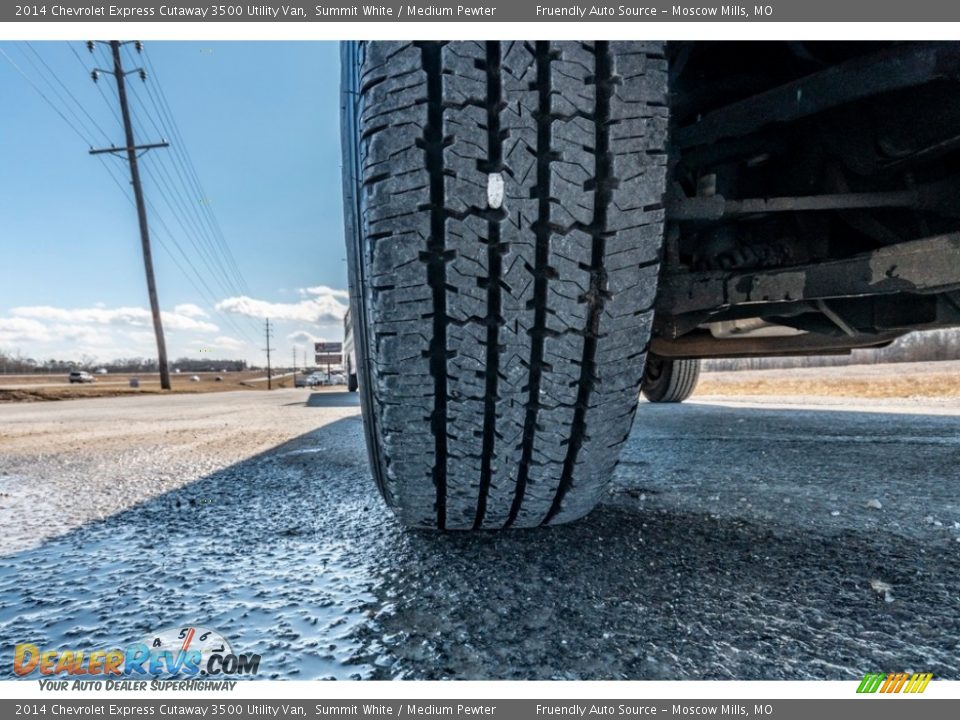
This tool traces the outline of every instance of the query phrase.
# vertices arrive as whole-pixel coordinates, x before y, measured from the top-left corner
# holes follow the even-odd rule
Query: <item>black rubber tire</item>
[[[358,378],[356,373],[349,373],[347,380],[347,388],[349,392],[356,392],[358,389]]]
[[[406,525],[445,529],[527,527],[571,521],[588,513],[602,496],[632,425],[650,332],[664,222],[663,197],[666,181],[667,75],[662,43],[370,42],[344,45],[344,183],[352,310],[365,427],[374,475],[385,499]]]
[[[699,379],[700,371],[700,359],[668,359],[648,354],[641,391],[648,401],[655,403],[674,403],[681,402],[689,398],[693,392]]]

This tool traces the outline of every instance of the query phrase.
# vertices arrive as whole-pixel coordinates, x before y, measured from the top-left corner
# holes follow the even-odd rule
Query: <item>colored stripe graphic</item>
[[[875,693],[879,687],[885,676],[881,673],[867,673],[856,692],[859,693]]]
[[[911,678],[911,680],[904,692],[909,693],[923,693],[932,678],[932,673],[915,673]]]
[[[923,693],[932,678],[932,673],[891,673],[887,674],[879,673],[866,673],[856,691],[858,693],[870,694],[879,692],[884,694],[907,693],[915,694]]]

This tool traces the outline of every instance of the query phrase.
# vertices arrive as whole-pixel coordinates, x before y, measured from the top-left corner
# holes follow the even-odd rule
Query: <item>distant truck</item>
[[[342,47],[343,180],[352,326],[350,373],[358,378],[372,472],[386,501],[406,524],[443,529],[526,528],[574,520],[588,513],[605,493],[642,392],[652,402],[681,402],[695,389],[700,359],[841,353],[886,345],[911,330],[960,327],[960,42],[394,42],[346,42]]]

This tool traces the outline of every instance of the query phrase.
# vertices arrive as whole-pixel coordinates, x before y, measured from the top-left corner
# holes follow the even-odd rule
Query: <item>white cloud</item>
[[[145,309],[132,307],[122,307],[110,309],[103,307],[81,308],[69,309],[50,306],[23,306],[10,309],[10,313],[15,316],[78,324],[107,324],[139,326],[149,324],[151,315]]]
[[[0,318],[0,342],[8,343],[23,342],[46,342],[52,339],[52,335],[46,325],[35,320],[20,318]]]
[[[190,317],[184,316],[175,312],[161,311],[161,316],[165,329],[178,330],[186,330],[210,332],[217,332],[220,328],[215,324],[208,322],[196,320]]]
[[[311,345],[316,342],[321,342],[325,341],[325,338],[314,335],[307,331],[300,330],[287,335],[287,339],[296,344],[306,344]]]
[[[40,360],[53,357],[78,360],[84,357],[92,357],[102,360],[108,360],[124,356],[150,356],[155,354],[154,336],[152,331],[139,331],[109,326],[77,325],[54,323],[46,324],[38,320],[27,318],[8,318],[0,318],[0,349],[16,348],[25,354]]]
[[[102,308],[98,307],[65,309],[49,306],[24,306],[12,308],[9,314],[22,318],[30,318],[38,320],[46,320],[77,325],[104,325],[138,327],[152,327],[152,314],[144,308],[134,307]],[[188,315],[175,311],[161,311],[161,316],[165,329],[215,332],[220,329],[213,323],[198,320]]]
[[[129,331],[125,333],[126,337],[139,345],[153,347],[156,339],[153,331]]]
[[[335,289],[327,286],[316,286],[312,287],[297,289],[301,297],[316,296],[326,296],[345,300],[349,298],[349,292],[346,290]]]
[[[8,351],[14,349],[39,360],[51,358],[79,359],[86,354],[103,363],[120,357],[156,357],[156,349],[151,315],[148,309],[134,306],[98,307],[91,304],[76,308],[41,305],[22,305],[0,314],[0,347]],[[287,296],[292,302],[271,302],[248,297],[226,298],[216,309],[259,319],[269,317],[277,340],[277,351],[285,358],[293,347],[311,349],[315,342],[340,339],[346,307],[347,291],[324,287],[303,288]],[[182,303],[162,312],[169,357],[195,356],[199,348],[212,350],[217,357],[263,363],[260,329],[254,330],[251,337],[227,331],[213,322],[214,313],[199,304]]]
[[[15,348],[25,354],[42,360],[50,357],[78,359],[85,355],[104,361],[133,356],[155,357],[156,349],[151,313],[147,309],[132,306],[67,308],[45,305],[13,307],[6,315],[0,316],[0,348],[8,350]],[[193,343],[215,349],[220,357],[235,359],[251,357],[260,349],[222,333],[217,324],[200,318],[207,316],[202,308],[191,303],[184,303],[162,313],[169,355],[173,358],[194,347]]]
[[[196,305],[191,303],[183,303],[175,306],[173,312],[179,315],[190,318],[204,318],[209,316],[203,309]]]
[[[300,290],[301,295],[304,299],[296,303],[276,303],[243,296],[228,298],[216,304],[217,310],[259,319],[282,320],[323,324],[332,324],[341,321],[348,306],[339,300],[347,297],[346,291],[319,286]]]
[[[12,317],[14,318],[0,318],[0,343],[28,343],[33,345],[50,343],[61,349],[71,349],[82,348],[84,353],[89,354],[97,348],[110,346],[116,342],[116,338],[112,332],[99,326],[63,324],[57,323],[47,324],[32,318]],[[120,332],[121,337],[127,333]],[[148,333],[151,338],[154,334]]]
[[[243,341],[227,336],[219,336],[211,340],[197,340],[191,341],[190,345],[206,349],[213,349],[231,351],[241,350],[247,346]]]
[[[74,344],[82,344],[88,347],[98,345],[107,346],[113,342],[114,338],[110,331],[101,327],[88,325],[54,324],[47,326],[52,337],[64,341]]]

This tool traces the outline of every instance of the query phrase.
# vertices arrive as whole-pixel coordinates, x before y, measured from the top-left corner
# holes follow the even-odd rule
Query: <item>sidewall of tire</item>
[[[372,355],[370,351],[372,336],[364,294],[368,291],[366,253],[364,245],[359,176],[360,178],[359,108],[360,98],[358,84],[363,43],[356,41],[341,42],[341,143],[345,236],[348,270],[350,310],[357,367],[353,369],[357,379],[365,441],[372,474],[381,495],[388,506],[395,507],[394,501],[383,482],[383,459],[380,455],[375,402],[373,395]]]

